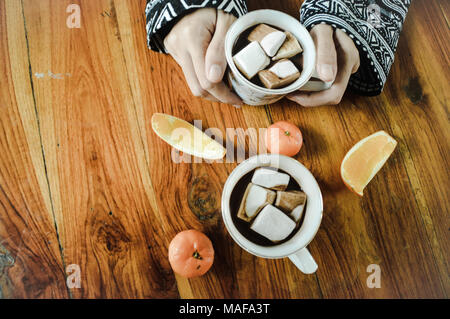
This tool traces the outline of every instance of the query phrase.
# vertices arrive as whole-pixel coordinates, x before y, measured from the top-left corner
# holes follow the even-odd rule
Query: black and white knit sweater
[[[349,87],[362,95],[377,95],[382,91],[392,64],[399,37],[411,0],[305,0],[300,10],[300,21],[309,29],[318,24],[325,23],[344,31],[353,39],[360,53],[361,65],[358,71],[350,78]],[[163,43],[165,37],[180,18],[193,10],[210,7],[216,8],[239,17],[247,12],[246,0],[149,0],[146,8],[148,44],[151,49],[160,52],[166,52]]]

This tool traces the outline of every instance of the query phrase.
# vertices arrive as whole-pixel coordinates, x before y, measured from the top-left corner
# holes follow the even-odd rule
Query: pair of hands
[[[224,74],[227,66],[224,49],[224,42],[227,31],[236,18],[222,11],[212,8],[198,9],[198,10],[182,18],[165,38],[164,43],[167,50],[181,67],[191,91],[194,95],[213,101],[218,101],[229,104],[241,105],[242,101],[230,89],[223,81]],[[288,99],[307,107],[338,104],[344,95],[350,76],[358,70],[360,62],[359,53],[351,38],[347,34],[340,30],[333,31],[331,26],[322,24],[313,27],[310,33],[316,46],[317,54],[316,69],[320,79],[325,82],[334,81],[330,89],[324,91],[308,93],[302,92],[296,92],[289,95]]]

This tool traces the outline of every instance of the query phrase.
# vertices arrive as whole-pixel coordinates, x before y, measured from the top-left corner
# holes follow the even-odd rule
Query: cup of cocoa
[[[319,80],[315,71],[316,51],[314,43],[308,31],[297,19],[280,11],[266,9],[253,11],[237,19],[227,32],[224,45],[225,53],[229,68],[226,76],[228,83],[245,104],[252,105],[264,105],[273,103],[281,99],[288,94],[298,90],[309,91],[319,91],[327,89],[333,84],[329,82],[325,83]]]
[[[299,270],[306,274],[312,274],[317,270],[318,266],[307,247],[314,238],[320,226],[323,212],[323,203],[321,191],[317,182],[309,170],[297,160],[286,156],[275,154],[260,154],[252,157],[244,161],[233,170],[225,183],[221,199],[222,216],[227,230],[234,241],[242,248],[255,256],[272,259],[283,258],[289,258]]]

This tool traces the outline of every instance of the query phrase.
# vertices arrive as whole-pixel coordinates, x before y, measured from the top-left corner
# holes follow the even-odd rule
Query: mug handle
[[[334,82],[332,81],[328,82],[324,82],[320,80],[314,80],[310,80],[303,86],[298,90],[303,91],[321,91],[326,90],[330,88]],[[317,78],[318,79],[318,75],[316,71],[317,70],[314,70],[312,76],[313,78]]]
[[[318,266],[314,259],[306,247],[305,247],[293,254],[288,256],[289,258],[299,270],[306,274],[312,274],[316,272],[318,268]]]

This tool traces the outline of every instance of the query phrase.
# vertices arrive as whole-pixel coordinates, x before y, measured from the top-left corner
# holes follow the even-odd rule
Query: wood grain
[[[114,3],[107,1],[86,1],[82,3],[84,28],[78,29],[64,29],[68,1],[40,1],[38,7],[31,1],[24,1],[25,15],[29,37],[30,58],[34,71],[41,72],[48,70],[56,74],[71,74],[59,81],[48,77],[34,81],[37,105],[48,169],[47,170],[55,208],[55,215],[66,263],[80,265],[82,272],[82,287],[72,291],[74,298],[123,298],[178,297],[175,282],[167,261],[164,230],[152,202],[152,185],[148,181],[148,171],[137,120],[135,106],[127,76],[127,71],[116,18]],[[53,30],[53,37],[40,37],[42,27]],[[44,20],[48,25],[41,26]]]
[[[69,296],[65,284],[64,266],[59,246],[56,229],[53,220],[49,191],[40,139],[39,124],[36,117],[32,86],[30,82],[29,64],[26,39],[26,33],[23,22],[22,8],[19,1],[0,1],[0,28],[1,32],[0,65],[0,141],[0,298],[65,298]]]
[[[170,57],[148,51],[145,40],[145,1],[100,0],[92,1],[29,0],[17,1],[0,0],[0,66],[3,76],[0,83],[0,297],[111,298],[444,298],[450,294],[448,217],[449,143],[448,107],[449,97],[449,32],[444,3],[437,0],[416,0],[411,7],[398,48],[397,57],[384,92],[378,97],[369,98],[348,94],[339,106],[307,109],[285,100],[270,106],[237,108],[192,97],[179,67]],[[323,192],[325,212],[321,228],[309,248],[319,264],[318,273],[304,276],[287,260],[267,260],[254,257],[240,248],[227,233],[221,218],[220,200],[223,184],[236,163],[174,163],[172,150],[152,132],[150,120],[154,112],[168,113],[190,121],[201,120],[203,128],[216,128],[216,133],[235,142],[258,138],[257,130],[279,120],[288,120],[298,125],[304,134],[305,145],[297,158],[314,173]],[[347,150],[358,140],[380,129],[387,130],[400,143],[392,157],[368,187],[363,198],[357,197],[346,189],[339,177],[339,164]],[[211,238],[216,251],[215,264],[204,277],[189,280],[173,275],[167,259],[167,248],[175,233],[190,228],[201,230]],[[249,1],[249,9],[274,8],[298,17],[299,1]],[[81,289],[66,289],[64,267],[70,264],[81,265]],[[82,14],[82,28],[73,30],[66,27],[66,7],[72,3],[80,4]],[[381,289],[369,289],[366,284],[369,264],[379,264],[382,272]]]

